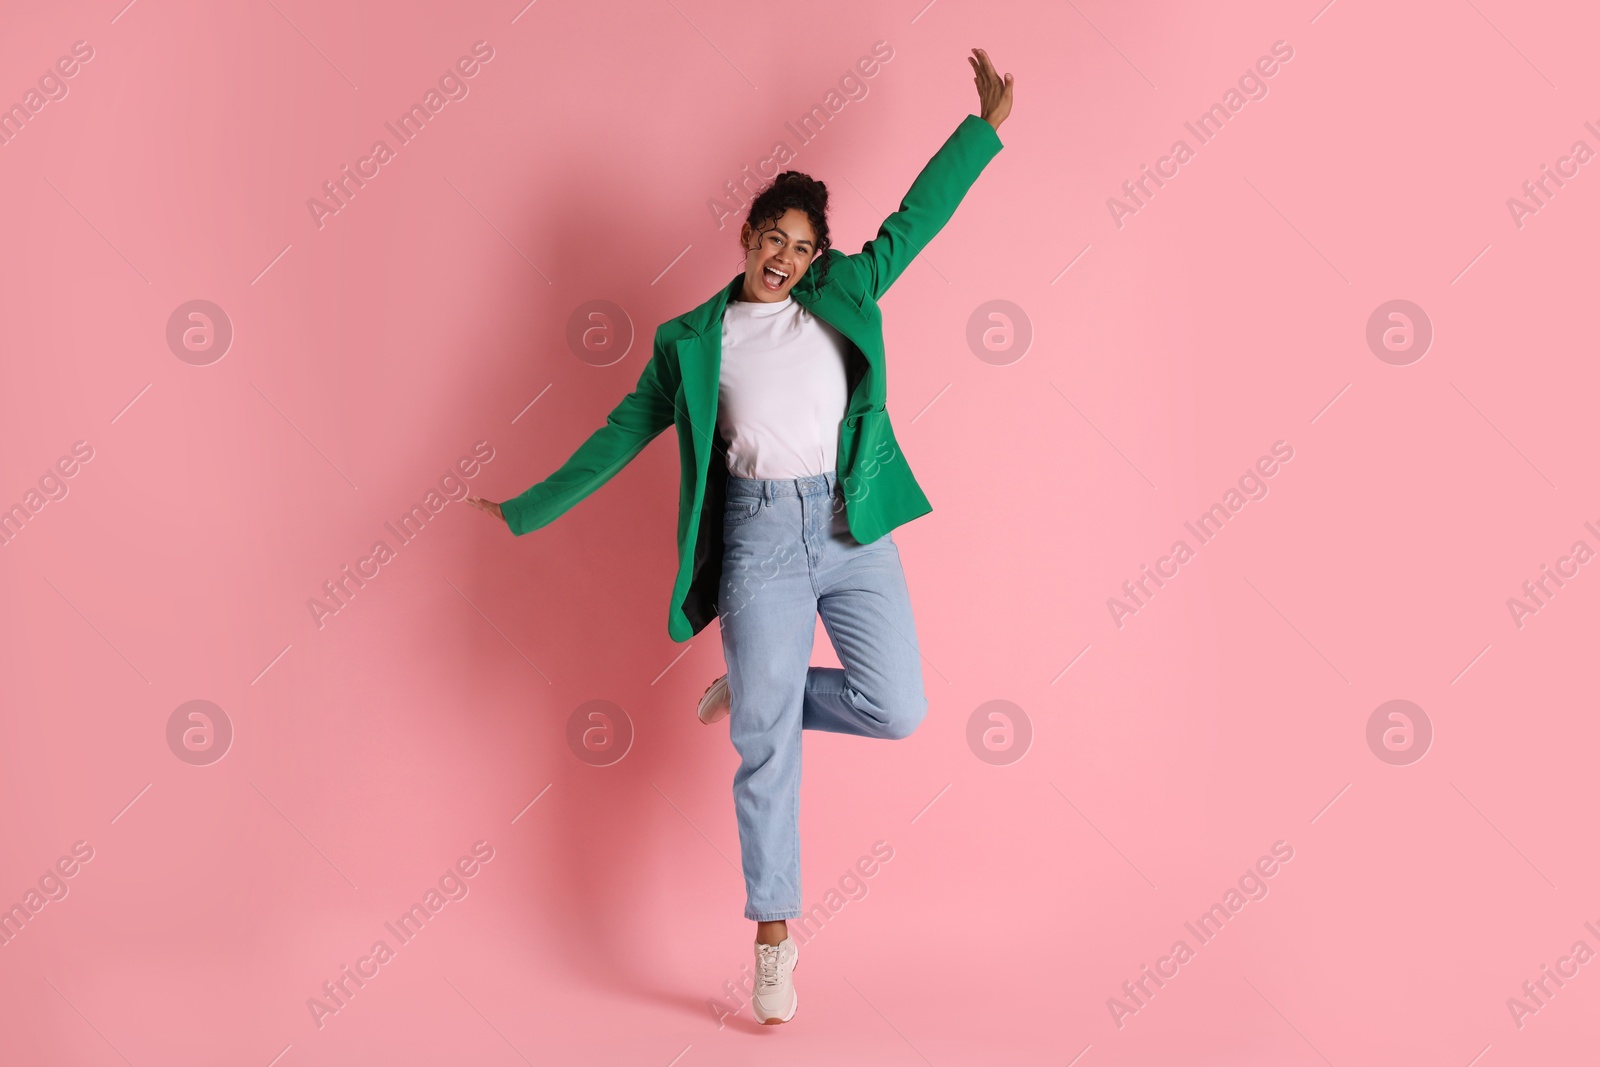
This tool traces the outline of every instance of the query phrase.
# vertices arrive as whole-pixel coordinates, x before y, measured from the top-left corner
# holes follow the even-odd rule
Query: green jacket
[[[716,617],[723,548],[722,529],[728,443],[717,429],[723,310],[743,286],[743,271],[702,305],[660,325],[635,390],[619,402],[601,426],[553,474],[500,506],[509,527],[518,536],[551,523],[614,476],[667,427],[676,424],[681,470],[677,534],[680,566],[669,604],[668,633],[675,642],[687,641]],[[818,260],[791,289],[792,298],[850,340],[847,362],[848,401],[837,448],[837,477],[845,493],[848,528],[863,545],[932,509],[899,448],[885,407],[886,377],[882,321],[877,301],[948,220],[985,165],[1003,147],[993,127],[977,115],[968,115],[918,175],[898,209],[857,255],[829,248],[829,277],[818,286]]]

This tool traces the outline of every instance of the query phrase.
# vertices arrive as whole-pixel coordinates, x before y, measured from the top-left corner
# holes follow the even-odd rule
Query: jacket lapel
[[[704,303],[685,315],[682,321],[689,335],[674,342],[690,421],[695,433],[696,452],[703,455],[710,450],[699,447],[702,441],[709,443],[713,434],[720,373],[721,349],[721,324],[726,304],[743,280],[742,272]]]

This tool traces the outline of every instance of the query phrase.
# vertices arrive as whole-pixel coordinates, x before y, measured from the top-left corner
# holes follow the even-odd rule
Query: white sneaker
[[[707,689],[700,700],[698,708],[698,717],[703,724],[711,725],[728,715],[731,708],[731,699],[727,675],[725,674],[713,682]]]
[[[756,984],[751,999],[752,1012],[758,1022],[770,1025],[790,1021],[796,1012],[798,1001],[792,977],[798,958],[798,946],[787,936],[777,947],[756,943]]]

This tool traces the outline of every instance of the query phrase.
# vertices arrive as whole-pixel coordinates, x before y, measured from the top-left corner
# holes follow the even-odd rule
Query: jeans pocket
[[[762,504],[761,497],[738,496],[728,499],[725,504],[723,520],[725,528],[740,526],[752,520],[759,514]]]

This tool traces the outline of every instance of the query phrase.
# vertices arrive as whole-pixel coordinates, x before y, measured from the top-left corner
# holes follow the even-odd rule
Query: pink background
[[[718,0],[425,4],[98,0],[5,6],[0,103],[17,100],[80,39],[95,55],[0,153],[6,229],[0,261],[0,507],[17,504],[80,439],[94,455],[0,552],[4,722],[0,905],[18,902],[80,840],[94,855],[0,952],[4,1063],[113,1064],[866,1064],[1560,1064],[1596,1047],[1600,965],[1592,960],[1519,1028],[1506,1002],[1600,923],[1594,832],[1594,635],[1600,583],[1591,563],[1519,628],[1506,603],[1600,521],[1593,438],[1596,163],[1517,227],[1505,202],[1600,124],[1594,14],[1578,3],[1180,3],[756,5]],[[320,629],[306,606],[480,440],[494,449],[470,490],[504,500],[551,472],[634,384],[655,325],[700,303],[741,268],[736,236],[706,206],[881,39],[894,54],[791,164],[830,184],[837,247],[856,252],[965,113],[978,110],[965,52],[981,45],[1018,81],[1004,145],[947,227],[884,300],[893,416],[934,513],[897,531],[917,614],[931,714],[907,742],[807,735],[802,828],[806,901],[818,904],[880,840],[894,852],[805,946],[797,1020],[778,1028],[712,1010],[751,956],[730,790],[735,752],[692,708],[723,663],[715,624],[678,646],[664,627],[674,565],[677,450],[670,431],[568,516],[524,538],[455,502]],[[495,57],[321,230],[305,205],[479,39]],[[1120,629],[1105,604],[1280,439],[1295,451],[1253,500]],[[307,1004],[479,840],[494,850],[469,887],[319,1028]],[[620,763],[592,767],[567,746],[568,717],[591,699],[620,705],[636,735]],[[594,367],[566,344],[568,317],[591,299],[625,308],[636,338],[620,362]],[[167,347],[167,319],[193,298],[219,304],[235,330],[224,357],[197,367]],[[1435,336],[1422,359],[1394,366],[1367,346],[1368,317],[1397,298],[1422,307]],[[1386,763],[1366,740],[1373,709],[1397,698],[1420,706],[1434,734],[1421,760]],[[988,700],[1013,701],[1032,728],[1024,758],[995,766],[968,747],[968,720]],[[234,733],[222,760],[181,761],[165,733],[176,708],[198,698],[220,707]],[[1294,54],[1209,145],[1184,130],[1280,39]],[[1294,854],[1209,945],[1185,930],[1281,840]],[[968,319],[996,298],[1021,307],[1034,340],[993,364],[967,347]],[[1182,136],[1196,155],[1119,229],[1106,203]],[[1106,1002],[1183,937],[1196,954],[1120,1028]],[[837,663],[820,627],[815,662]]]

